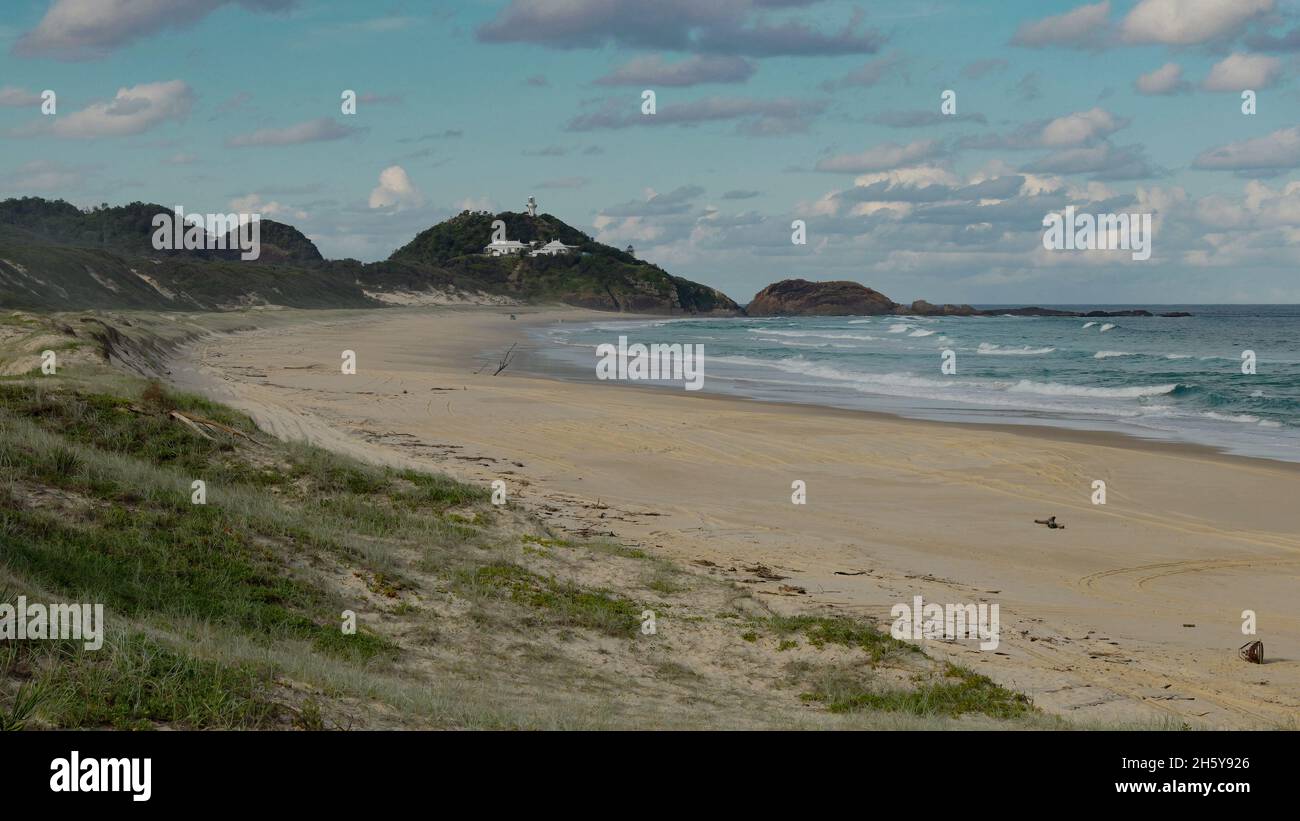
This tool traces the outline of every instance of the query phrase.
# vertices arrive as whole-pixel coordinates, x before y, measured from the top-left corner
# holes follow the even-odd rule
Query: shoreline
[[[288,438],[304,437],[363,458],[421,465],[473,482],[508,481],[513,500],[543,515],[558,531],[607,536],[751,588],[782,610],[839,609],[888,627],[890,606],[921,594],[926,601],[1000,603],[1003,641],[997,653],[982,652],[966,643],[925,642],[926,652],[952,659],[1032,697],[1044,710],[1085,722],[1169,721],[1211,727],[1285,727],[1300,715],[1300,624],[1291,605],[1300,556],[1300,521],[1289,502],[1300,490],[1293,464],[1231,455],[1200,445],[1144,441],[1116,433],[908,419],[890,414],[703,394],[694,403],[669,398],[683,390],[611,391],[598,382],[533,374],[529,349],[498,377],[471,371],[515,341],[524,326],[611,316],[573,308],[390,309],[292,318],[277,327],[206,339],[189,347],[174,375],[181,384],[248,411],[266,430]],[[1263,669],[1236,660],[1241,610],[1258,610],[1269,661]],[[357,376],[337,379],[337,349],[358,352]],[[747,575],[747,565],[775,570],[796,593],[781,593],[780,583]],[[1105,479],[1112,496],[1104,507],[1089,503],[1089,482]],[[808,505],[791,505],[791,480],[807,481]],[[1052,532],[1031,521],[1058,514],[1069,528]]]
[[[1065,418],[1060,425],[1028,422],[943,420],[922,418],[888,410],[843,407],[812,402],[804,403],[762,398],[711,390],[686,391],[677,387],[646,385],[628,381],[601,381],[592,376],[585,376],[579,368],[537,368],[526,365],[516,368],[514,372],[532,377],[579,384],[605,384],[632,390],[677,393],[687,397],[719,399],[779,406],[794,412],[813,410],[818,412],[839,413],[911,424],[967,427],[973,430],[986,430],[1078,444],[1114,447],[1207,459],[1216,459],[1247,464],[1261,462],[1273,467],[1300,472],[1300,462],[1267,457],[1232,453],[1219,446],[1189,441],[1146,437],[1120,430],[1072,427]],[[592,321],[635,321],[645,317],[682,318],[674,315],[638,314],[613,314],[614,319],[606,318],[605,312],[593,312]],[[542,321],[524,323],[526,327],[539,327]],[[542,348],[531,338],[533,353]]]

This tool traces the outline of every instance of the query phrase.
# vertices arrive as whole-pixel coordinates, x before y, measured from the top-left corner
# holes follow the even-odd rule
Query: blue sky
[[[677,273],[721,288],[742,302],[770,281],[787,277],[858,280],[901,300],[996,302],[1300,302],[1300,92],[1300,4],[1293,0],[1114,0],[1095,3],[952,0],[465,0],[439,3],[185,0],[11,0],[0,36],[0,196],[43,195],[84,205],[147,200],[197,211],[255,211],[303,228],[327,256],[380,260],[427,226],[466,207],[519,210],[531,193],[550,214]],[[1079,210],[1153,213],[1156,227],[1150,261],[1115,252],[1053,252],[1042,249],[1042,217],[1073,203]],[[956,91],[957,117],[939,115],[940,94]],[[356,116],[339,111],[345,88],[360,95]],[[808,223],[808,244],[789,242],[794,218]],[[57,92],[57,114],[42,116],[39,94]],[[639,112],[644,88],[657,94],[656,115]],[[1242,114],[1240,93],[1255,90],[1258,113]]]

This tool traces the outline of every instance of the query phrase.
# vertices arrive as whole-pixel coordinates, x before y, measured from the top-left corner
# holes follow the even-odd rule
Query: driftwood
[[[1255,640],[1244,644],[1239,650],[1239,657],[1243,660],[1255,664],[1264,664],[1263,646],[1262,641]]]
[[[509,365],[510,356],[514,349],[517,343],[513,343],[506,352],[500,362],[498,368],[494,371],[493,376],[497,375],[505,369]]]
[[[216,441],[210,432],[219,431],[256,443],[254,439],[243,432],[222,423],[202,417],[190,415],[176,410],[169,411],[169,417],[175,419],[193,430],[208,441]]]
[[[1033,520],[1038,524],[1046,525],[1049,529],[1064,529],[1066,525],[1057,523],[1055,515],[1054,515],[1044,520]]]
[[[510,357],[517,343],[513,343],[505,353],[501,359],[492,375],[497,375],[503,371],[508,365],[510,361]],[[489,360],[479,367],[474,373],[479,374],[491,364]]]

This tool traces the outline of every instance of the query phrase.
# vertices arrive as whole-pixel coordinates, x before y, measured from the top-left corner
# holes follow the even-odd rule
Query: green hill
[[[486,292],[511,296],[524,301],[556,301],[603,310],[684,312],[688,313],[741,312],[737,304],[717,290],[673,275],[620,249],[605,245],[547,213],[533,217],[517,212],[488,213],[467,211],[425,230],[391,256],[389,261],[436,267],[449,271],[457,281],[472,282]],[[492,222],[503,221],[507,239],[541,245],[554,239],[578,249],[570,255],[532,257],[525,255],[493,257],[481,253],[492,237]]]
[[[670,274],[619,249],[602,244],[551,215],[464,213],[423,231],[384,262],[363,264],[355,260],[325,260],[312,242],[294,227],[271,220],[261,220],[261,255],[257,261],[240,261],[238,249],[159,251],[152,246],[154,216],[171,208],[142,202],[84,210],[65,202],[28,197],[0,201],[0,306],[27,309],[133,308],[213,311],[263,303],[305,308],[362,307],[449,297],[461,300],[496,298],[523,302],[555,302],[610,311],[679,313],[740,312],[739,306],[719,291]],[[482,254],[495,219],[505,221],[508,238],[542,243],[555,239],[578,248],[574,254],[554,257],[490,257]]]

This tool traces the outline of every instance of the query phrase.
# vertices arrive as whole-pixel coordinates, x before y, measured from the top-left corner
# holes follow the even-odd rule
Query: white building
[[[578,246],[572,246],[566,245],[558,240],[552,240],[539,248],[530,252],[530,256],[539,256],[544,255],[551,256],[555,256],[568,254],[578,250]]]
[[[484,247],[484,253],[493,256],[502,256],[521,253],[529,247],[525,244],[518,241],[508,240],[495,241]]]

